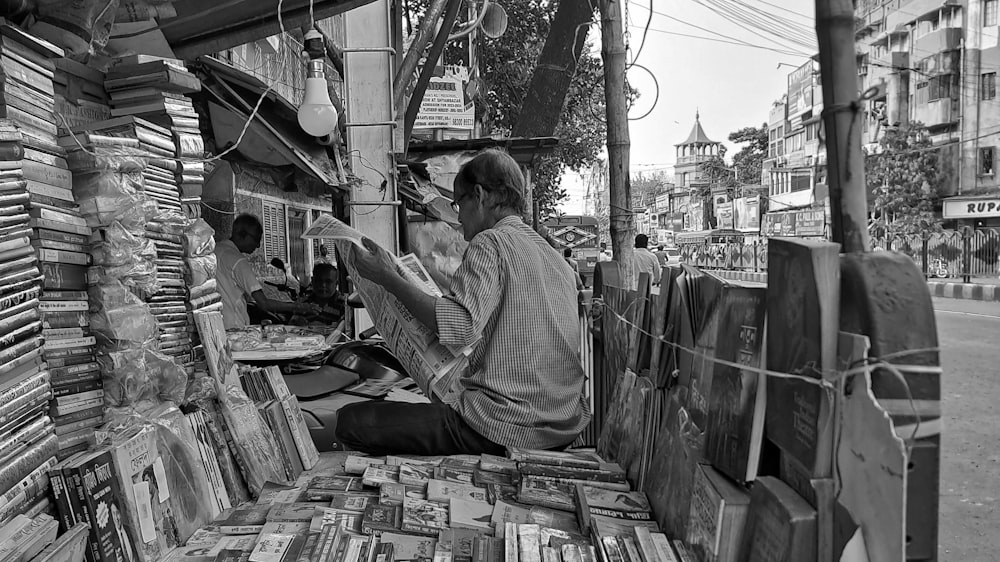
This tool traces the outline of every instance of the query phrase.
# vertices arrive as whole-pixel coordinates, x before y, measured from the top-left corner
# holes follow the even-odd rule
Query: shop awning
[[[489,148],[501,148],[507,151],[519,164],[527,166],[532,165],[536,157],[549,154],[555,150],[559,142],[557,138],[551,137],[532,137],[528,138],[481,138],[462,140],[455,140],[412,142],[409,147],[409,154],[421,158],[429,154],[452,153],[466,151],[477,151]]]
[[[347,189],[325,147],[319,144],[298,126],[295,107],[276,92],[270,91],[266,95],[255,117],[236,151],[249,160],[271,166],[293,165],[329,187]],[[267,88],[266,84],[246,73],[211,57],[198,57],[197,71],[203,82],[203,92],[210,110],[213,133],[220,148],[225,148],[238,139],[255,105]]]
[[[274,0],[178,0],[172,3],[177,16],[159,19],[157,27],[178,58],[191,60],[203,55],[219,52],[277,34],[280,30],[276,9],[279,3]],[[286,30],[297,29],[310,23],[310,0],[283,0],[281,4],[282,21]],[[328,18],[367,4],[374,0],[313,0],[313,14],[316,20]]]

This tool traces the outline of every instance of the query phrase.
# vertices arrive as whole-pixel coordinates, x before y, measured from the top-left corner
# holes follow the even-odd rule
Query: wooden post
[[[842,245],[842,252],[861,252],[870,250],[867,226],[867,205],[864,172],[864,156],[861,145],[862,113],[855,50],[855,20],[852,0],[816,0],[816,23],[822,84],[829,192],[831,200],[832,239]]]
[[[626,69],[621,0],[598,0],[602,24],[602,56],[604,67],[608,157],[609,161],[610,229],[614,258],[621,266],[623,287],[634,288],[636,276],[633,261],[633,252],[635,229],[631,200],[629,170],[629,157],[630,145],[625,90],[625,75]]]

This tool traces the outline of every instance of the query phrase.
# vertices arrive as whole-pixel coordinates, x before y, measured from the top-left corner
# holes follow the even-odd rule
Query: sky
[[[701,124],[710,139],[726,143],[730,158],[738,149],[726,139],[730,133],[746,126],[759,126],[767,121],[771,105],[787,91],[787,74],[807,61],[807,56],[774,51],[815,54],[817,48],[808,49],[778,40],[747,21],[739,25],[723,17],[727,6],[738,7],[754,6],[763,11],[760,21],[777,22],[780,16],[813,30],[814,2],[800,0],[621,0],[628,11],[629,59],[650,72],[633,65],[628,72],[629,83],[640,91],[640,98],[630,112],[630,117],[639,117],[653,109],[645,118],[630,121],[630,160],[632,173],[662,171],[672,175],[676,144],[684,141],[693,126],[696,112],[700,113]],[[569,196],[559,207],[566,214],[583,214],[584,185],[580,175],[570,172],[562,179]],[[637,60],[633,58],[641,42],[652,2],[654,14]],[[590,36],[596,45],[600,44],[599,26],[592,26]],[[660,90],[658,99],[650,73],[656,76]],[[744,42],[769,49],[727,43],[723,41]],[[710,41],[676,34],[709,37]]]

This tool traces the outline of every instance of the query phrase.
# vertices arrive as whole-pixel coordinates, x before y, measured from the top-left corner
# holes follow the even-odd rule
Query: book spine
[[[93,335],[88,337],[67,339],[59,340],[55,340],[51,342],[46,342],[45,347],[46,351],[56,351],[68,348],[80,348],[96,345],[96,339]]]
[[[69,491],[71,495],[72,508],[78,517],[78,521],[87,523],[90,527],[88,545],[86,552],[86,562],[101,562],[99,540],[96,514],[92,512],[86,498],[86,494],[79,466],[72,465],[64,469],[64,477],[69,484]]]
[[[60,530],[64,533],[75,526],[77,522],[76,514],[73,512],[68,490],[61,466],[57,465],[49,470],[49,478],[53,496],[55,500],[60,523]]]
[[[103,396],[103,391],[101,391],[102,397],[95,398],[74,402],[67,404],[57,404],[52,407],[52,412],[54,416],[62,416],[83,410],[93,408],[104,403]]]
[[[44,313],[75,312],[85,312],[89,311],[89,303],[85,300],[64,300],[56,301],[44,300],[39,303],[39,310]],[[64,293],[71,294],[76,293],[75,291],[61,291]],[[51,292],[46,291],[46,297]]]
[[[47,416],[42,415],[37,419],[10,435],[0,441],[0,458],[5,458],[12,452],[33,442],[38,440],[41,435],[51,429],[51,419]]]
[[[46,371],[42,371],[37,374],[11,387],[0,392],[0,420],[3,420],[12,411],[8,405],[17,400],[41,391],[46,395],[49,391],[50,374]]]
[[[65,385],[61,385],[53,386],[53,396],[58,399],[72,395],[76,396],[80,400],[90,399],[103,396],[103,388],[100,379],[96,380],[86,381]]]
[[[30,499],[49,488],[48,472],[57,462],[54,454],[26,476],[0,498],[0,520],[7,520],[21,510]]]
[[[0,59],[5,74],[9,77],[19,81],[21,84],[26,85],[49,97],[54,96],[54,86],[52,80],[39,73],[25,65],[7,56],[2,56]]]
[[[26,189],[29,193],[69,202],[75,204],[71,190],[51,185],[33,180],[25,180]]]
[[[304,469],[311,470],[318,462],[319,454],[302,414],[296,397],[290,396],[280,401]]]
[[[52,340],[88,337],[90,335],[89,330],[82,327],[69,327],[65,328],[45,328],[41,330],[43,338],[47,341]]]
[[[15,485],[23,478],[46,459],[55,455],[57,450],[57,439],[54,435],[50,435],[35,445],[29,448],[24,454],[0,469],[0,490],[8,490]]]
[[[14,120],[19,123],[38,130],[46,134],[54,136],[58,135],[58,130],[55,124],[16,106],[10,103],[6,103],[7,117]]]
[[[41,218],[34,218],[29,222],[32,228],[46,229],[67,232],[73,234],[78,234],[84,236],[89,236],[92,231],[86,224],[82,225],[73,224],[57,220]],[[47,260],[50,261],[62,261],[60,260]],[[81,264],[86,265],[87,261]]]
[[[57,427],[85,420],[95,418],[93,417],[103,418],[104,408],[102,403],[102,405],[63,416],[59,416],[51,418]]]
[[[40,219],[45,219],[49,221],[69,224],[81,227],[86,227],[86,220],[82,217],[69,213],[62,212],[42,207],[33,207],[30,212],[31,216]],[[71,186],[64,189],[72,189]],[[51,182],[45,182],[51,184]]]

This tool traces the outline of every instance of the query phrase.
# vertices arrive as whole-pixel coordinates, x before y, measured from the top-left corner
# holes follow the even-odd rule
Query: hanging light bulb
[[[306,132],[315,137],[326,137],[336,130],[338,122],[338,113],[331,100],[324,71],[322,37],[316,30],[311,30],[305,34],[305,48],[310,58],[308,65],[304,97],[297,114],[299,126]]]

